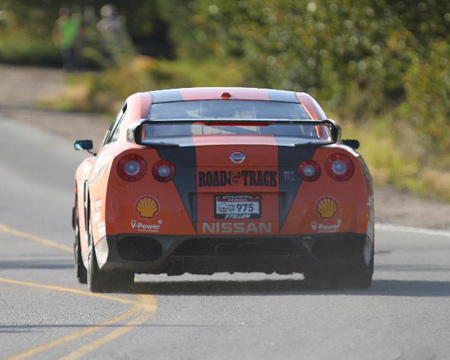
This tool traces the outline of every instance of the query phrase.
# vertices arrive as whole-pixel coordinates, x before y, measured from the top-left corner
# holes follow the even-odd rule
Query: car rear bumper
[[[312,235],[252,237],[190,237],[178,236],[130,234],[110,235],[102,239],[96,246],[97,259],[100,267],[103,271],[122,270],[138,273],[180,275],[184,273],[201,274],[212,274],[216,272],[255,272],[288,274],[312,271],[316,272],[343,269],[359,269],[364,270],[369,267],[373,244],[365,234],[343,233]]]

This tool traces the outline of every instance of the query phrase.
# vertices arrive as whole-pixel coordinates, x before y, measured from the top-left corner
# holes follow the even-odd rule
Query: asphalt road
[[[450,233],[423,231],[392,226],[377,226],[376,265],[373,285],[368,291],[307,292],[300,276],[230,275],[168,277],[164,276],[137,276],[139,282],[133,294],[93,294],[75,281],[71,250],[73,235],[70,223],[74,169],[85,154],[75,153],[68,142],[21,123],[0,117],[0,357],[8,359],[51,359],[55,358],[124,359],[146,358],[161,359],[450,359]]]

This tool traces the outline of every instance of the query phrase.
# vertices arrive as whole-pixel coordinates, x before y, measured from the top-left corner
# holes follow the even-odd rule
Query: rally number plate
[[[254,195],[221,195],[219,196],[215,196],[215,218],[222,219],[256,219],[261,217],[261,203],[260,196]]]

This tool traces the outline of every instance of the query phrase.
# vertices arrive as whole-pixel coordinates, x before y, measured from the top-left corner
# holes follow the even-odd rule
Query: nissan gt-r
[[[74,143],[75,150],[89,150],[93,156],[85,159],[76,171],[73,222],[75,233],[74,255],[78,280],[95,292],[125,290],[132,286],[135,273],[179,275],[186,273],[199,274],[254,272],[286,274],[303,273],[307,286],[323,288],[367,288],[371,285],[374,260],[374,206],[372,180],[368,169],[358,150],[358,140],[341,140],[341,127],[334,121],[329,119],[316,101],[306,93],[265,89],[224,87],[173,89],[136,93],[125,101],[106,134],[97,154],[92,153],[93,145],[91,140],[79,140]]]

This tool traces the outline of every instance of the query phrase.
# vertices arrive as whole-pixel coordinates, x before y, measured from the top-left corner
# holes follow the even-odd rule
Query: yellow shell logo
[[[159,210],[159,205],[157,201],[157,200],[150,196],[147,196],[142,198],[137,202],[136,206],[136,210],[141,218],[154,218],[157,213]]]
[[[334,218],[338,210],[338,205],[335,199],[334,199],[330,197],[322,197],[318,202],[316,206],[316,210],[319,215],[320,215],[322,219],[329,219]]]

